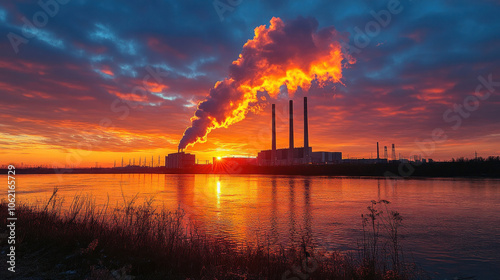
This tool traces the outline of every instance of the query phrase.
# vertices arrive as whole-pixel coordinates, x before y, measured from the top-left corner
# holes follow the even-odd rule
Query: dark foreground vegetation
[[[364,237],[359,242],[357,251],[351,253],[325,252],[315,248],[313,241],[304,236],[302,243],[286,248],[277,244],[264,243],[253,246],[235,246],[224,240],[198,233],[186,223],[182,212],[171,212],[153,207],[153,199],[149,199],[140,204],[136,202],[136,198],[124,199],[122,206],[114,208],[107,206],[97,207],[92,197],[78,196],[74,198],[68,211],[62,211],[62,200],[57,197],[57,189],[47,203],[36,206],[24,205],[16,209],[16,273],[8,272],[2,260],[0,278],[5,279],[218,279],[291,279],[295,280],[318,279],[418,279],[424,278],[402,253],[400,234],[402,218],[398,213],[387,209],[388,201],[373,201],[359,223],[354,222],[352,227],[360,227]],[[7,205],[4,201],[0,206],[1,228],[6,229]],[[2,255],[6,256],[7,242],[2,238]]]

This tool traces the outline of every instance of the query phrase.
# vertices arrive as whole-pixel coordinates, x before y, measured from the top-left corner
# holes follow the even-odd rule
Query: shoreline
[[[420,163],[418,166],[407,163],[396,162],[384,164],[353,164],[349,163],[325,165],[312,165],[278,166],[274,167],[247,165],[234,165],[214,169],[212,165],[198,165],[181,169],[169,169],[165,167],[126,167],[104,168],[43,168],[39,167],[35,168],[16,168],[16,174],[217,174],[240,175],[284,175],[319,176],[364,177],[373,178],[379,177],[395,179],[444,178],[453,178],[480,179],[485,178],[496,179],[500,178],[500,161],[480,161],[478,162],[470,161],[468,162],[444,162]],[[7,174],[7,169],[0,169],[0,173]]]

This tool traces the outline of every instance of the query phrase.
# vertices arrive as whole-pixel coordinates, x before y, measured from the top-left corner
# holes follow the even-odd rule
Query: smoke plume
[[[217,128],[227,127],[244,119],[248,111],[259,112],[259,92],[266,92],[272,99],[280,93],[280,87],[285,85],[288,91],[294,93],[299,87],[307,92],[314,80],[320,86],[324,86],[328,82],[338,83],[342,77],[342,62],[345,57],[348,63],[353,63],[352,59],[343,54],[339,40],[343,39],[333,26],[318,30],[318,22],[313,18],[299,18],[285,23],[279,18],[272,18],[268,29],[265,25],[255,28],[255,36],[245,44],[239,58],[232,63],[229,70],[229,76],[222,81],[218,81],[210,91],[208,97],[198,104],[197,110],[191,120],[191,126],[186,129],[179,145],[180,150],[199,142],[206,142],[208,133]]]

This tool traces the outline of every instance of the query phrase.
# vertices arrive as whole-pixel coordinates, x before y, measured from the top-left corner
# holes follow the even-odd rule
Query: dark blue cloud
[[[379,119],[393,128],[408,132],[408,120],[417,135],[443,124],[442,113],[457,103],[462,103],[465,97],[473,93],[478,83],[478,77],[492,74],[494,80],[500,80],[500,42],[499,1],[400,0],[401,13],[391,15],[390,21],[372,36],[368,35],[369,43],[361,48],[356,42],[358,28],[366,34],[366,27],[377,22],[373,15],[385,11],[392,0],[288,1],[244,1],[224,13],[222,22],[212,1],[94,1],[72,0],[59,6],[59,10],[53,17],[49,16],[46,25],[28,33],[37,35],[19,46],[19,53],[15,53],[7,36],[11,32],[23,37],[23,16],[33,23],[34,16],[43,11],[36,1],[15,1],[0,4],[0,33],[4,37],[0,47],[0,96],[0,106],[6,107],[6,115],[48,119],[73,119],[85,122],[98,122],[99,116],[110,114],[109,105],[118,97],[111,92],[131,94],[133,88],[140,84],[148,66],[169,74],[161,82],[165,86],[162,92],[147,94],[148,101],[141,105],[150,108],[137,116],[131,123],[137,123],[160,112],[164,118],[182,118],[175,132],[180,134],[193,112],[192,104],[204,98],[215,83],[228,75],[231,62],[237,58],[245,42],[253,37],[253,29],[260,25],[268,25],[272,16],[287,20],[299,17],[315,17],[320,27],[334,26],[339,32],[350,35],[347,43],[359,51],[351,52],[357,63],[344,71],[344,86],[338,84],[333,92],[344,97],[334,101],[348,108],[356,108],[357,113],[351,117],[362,123],[373,119],[385,107],[413,113],[390,122],[384,116]],[[456,137],[480,136],[486,134],[500,117],[498,92],[480,106],[482,107],[463,123],[470,131],[457,133]],[[71,107],[78,113],[64,113],[52,114],[56,109]],[[316,94],[327,94],[318,88]],[[109,70],[113,75],[103,73]]]

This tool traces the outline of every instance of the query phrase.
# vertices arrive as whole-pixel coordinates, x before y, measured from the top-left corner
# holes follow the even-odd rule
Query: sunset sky
[[[0,165],[12,163],[83,166],[111,166],[123,158],[157,158],[176,151],[186,129],[190,126],[198,104],[207,98],[218,81],[258,75],[263,70],[252,64],[243,75],[233,62],[239,59],[249,61],[273,52],[290,56],[283,60],[277,59],[275,65],[308,65],[331,51],[306,53],[330,44],[317,38],[327,38],[342,48],[340,60],[331,61],[340,72],[323,83],[313,79],[308,90],[299,88],[296,92],[274,85],[264,88],[274,93],[258,93],[259,102],[230,125],[212,130],[205,142],[189,146],[186,151],[194,153],[202,160],[218,156],[254,156],[271,145],[271,102],[277,107],[278,147],[288,147],[288,98],[295,100],[295,146],[302,146],[302,96],[309,97],[309,142],[314,151],[341,151],[347,157],[367,158],[376,156],[376,142],[389,147],[393,143],[404,158],[416,153],[437,160],[465,157],[500,155],[500,2],[495,0],[461,1],[436,0],[332,1],[211,1],[102,1],[66,0],[43,8],[35,1],[22,0],[0,3],[0,91]],[[266,47],[254,53],[245,44],[270,27],[273,17],[276,22],[283,22],[284,40],[274,40],[273,51]],[[294,81],[287,80],[289,88]]]

